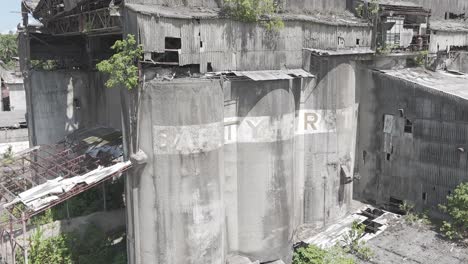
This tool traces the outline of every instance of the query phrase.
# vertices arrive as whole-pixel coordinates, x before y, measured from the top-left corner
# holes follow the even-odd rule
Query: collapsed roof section
[[[15,218],[20,218],[19,212],[24,212],[28,218],[41,212],[97,185],[107,180],[120,175],[131,166],[130,162],[124,162],[122,158],[123,152],[121,132],[108,128],[98,127],[98,128],[78,130],[54,145],[37,146],[19,153],[13,157],[4,159],[0,166],[0,203],[4,209],[2,213],[8,213]]]
[[[24,0],[23,3],[35,18],[43,24],[48,33],[55,35],[76,35],[83,34],[90,35],[113,34],[121,32],[121,27],[120,14],[117,6],[122,1],[108,0]]]

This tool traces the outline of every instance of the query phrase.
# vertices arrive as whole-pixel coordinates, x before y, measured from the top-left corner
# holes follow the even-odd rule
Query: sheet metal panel
[[[244,76],[249,78],[255,81],[276,80],[289,80],[294,79],[294,76],[297,77],[313,77],[313,75],[301,69],[294,69],[292,70],[283,70],[255,71],[234,71],[233,73],[237,76]]]

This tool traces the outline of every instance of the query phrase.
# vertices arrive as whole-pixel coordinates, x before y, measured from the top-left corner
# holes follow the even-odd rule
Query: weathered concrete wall
[[[136,170],[127,178],[128,224],[130,263],[224,263],[225,252],[243,255],[262,262],[281,260],[290,263],[294,230],[303,223],[311,224],[315,227],[322,227],[347,213],[351,198],[357,116],[356,107],[354,65],[348,57],[309,58],[308,67],[318,75],[317,81],[311,78],[267,81],[237,80],[214,80],[192,79],[175,79],[169,82],[148,81],[138,97],[135,91],[126,94],[124,102],[124,119],[127,148],[131,155],[141,149],[148,157],[146,166],[140,171]],[[133,113],[138,113],[138,121],[134,124]]]
[[[451,70],[454,70],[462,72],[468,74],[468,52],[457,52],[453,54],[453,57],[455,57],[450,60],[451,61],[450,65],[447,65],[447,68]]]
[[[12,111],[19,110],[26,110],[26,99],[24,87],[22,83],[18,83],[20,84],[8,84],[9,93],[10,101],[10,108]]]
[[[343,216],[348,212],[351,200],[352,188],[352,180],[354,168],[354,154],[356,142],[357,112],[358,100],[355,95],[356,76],[354,63],[349,57],[343,56],[319,57],[321,56],[305,56],[311,59],[307,66],[310,72],[317,76],[316,82],[306,87],[301,97],[301,108],[305,111],[315,110],[302,124],[307,128],[310,124],[306,121],[322,119],[325,123],[324,127],[319,127],[312,133],[305,134],[302,139],[304,143],[302,156],[305,164],[300,168],[304,176],[304,222],[317,227],[321,227]]]
[[[262,262],[266,262],[281,259],[288,263],[290,259],[292,243],[291,239],[294,228],[293,223],[294,137],[294,126],[296,107],[296,98],[300,95],[301,83],[286,80],[270,81],[258,81],[245,80],[225,83],[225,142],[226,212],[229,252],[236,252]]]
[[[0,130],[0,154],[4,153],[8,148],[10,145],[12,148],[13,152],[18,152],[26,149],[29,147],[28,134],[28,129],[11,129],[9,130]]]
[[[468,180],[466,152],[458,151],[460,147],[465,148],[468,141],[467,131],[468,125],[467,101],[458,97],[380,73],[369,70],[364,67],[358,73],[360,93],[359,132],[357,158],[356,163],[359,173],[359,180],[354,182],[354,198],[374,202],[381,205],[388,204],[391,197],[401,200],[413,201],[418,209],[429,209],[433,212],[437,211],[437,205],[445,202],[448,194],[461,182]],[[411,122],[412,126],[408,126],[407,119]]]
[[[104,80],[99,73],[88,73],[81,71],[72,71],[60,70],[58,71],[31,71],[31,79],[32,87],[31,91],[33,99],[29,106],[28,111],[32,116],[33,120],[32,125],[32,136],[35,144],[46,144],[55,143],[69,133],[79,128],[91,127],[99,125],[108,126],[118,129],[122,128],[121,127],[119,90],[107,89],[104,85]]]
[[[129,263],[162,263],[187,264],[224,263],[225,253],[223,183],[223,91],[219,80],[213,81],[189,80],[169,82],[147,82],[141,95],[141,108],[138,122],[139,130],[138,147],[148,155],[148,163],[139,177],[131,175],[128,192],[133,194],[128,196],[132,211],[128,213],[133,217],[130,233],[134,235],[134,254],[135,258]]]

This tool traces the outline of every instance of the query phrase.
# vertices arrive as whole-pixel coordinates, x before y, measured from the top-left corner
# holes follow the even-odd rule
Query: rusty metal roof
[[[54,145],[43,145],[34,147],[21,152],[0,161],[0,193],[2,208],[1,213],[9,213],[12,217],[19,218],[15,213],[19,209],[29,217],[35,215],[46,209],[58,204],[107,180],[119,175],[130,167],[131,163],[122,161],[123,149],[121,132],[110,128],[99,127],[80,130],[73,133]]]

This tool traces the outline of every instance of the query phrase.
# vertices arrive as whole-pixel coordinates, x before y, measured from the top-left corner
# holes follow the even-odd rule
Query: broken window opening
[[[389,161],[390,161],[391,154],[389,153],[387,153],[386,156],[386,160]]]
[[[413,132],[413,124],[409,119],[405,119],[405,121],[404,132],[407,133],[412,134]]]
[[[446,12],[445,14],[445,18],[446,20],[449,19],[465,19],[465,13],[458,14],[450,12]]]
[[[356,45],[359,46],[360,44],[360,39],[356,39]]]
[[[200,41],[200,48],[203,48],[203,41]]]
[[[181,49],[181,38],[166,37],[165,40],[165,49],[168,50],[176,50]]]
[[[427,194],[428,193],[424,192],[422,194],[422,200],[425,201],[427,200]]]
[[[179,55],[177,51],[167,51],[163,53],[159,53],[155,52],[151,53],[151,59],[158,64],[174,65],[178,65],[179,63]]]
[[[212,64],[213,63],[209,62],[207,64],[207,71],[209,72],[213,72],[213,69]]]

